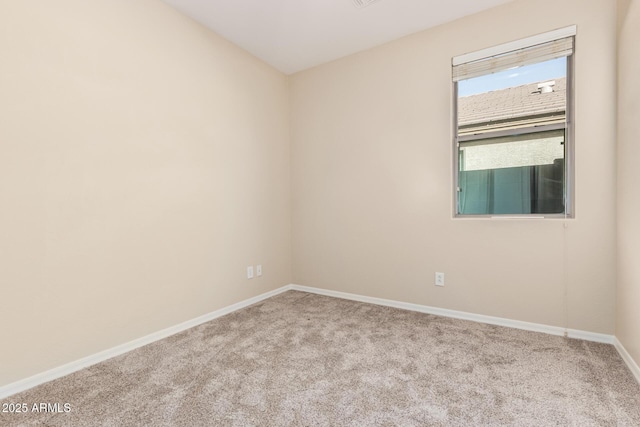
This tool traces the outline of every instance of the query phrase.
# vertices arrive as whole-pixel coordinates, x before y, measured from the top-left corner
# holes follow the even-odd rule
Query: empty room
[[[640,426],[640,225],[636,219],[640,208],[640,0],[54,0],[0,1],[0,380],[0,425],[335,426]]]

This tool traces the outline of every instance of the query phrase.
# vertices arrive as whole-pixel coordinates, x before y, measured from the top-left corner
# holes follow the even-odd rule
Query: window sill
[[[570,215],[565,216],[564,214],[551,214],[547,215],[454,215],[452,219],[457,220],[571,220],[576,218]]]

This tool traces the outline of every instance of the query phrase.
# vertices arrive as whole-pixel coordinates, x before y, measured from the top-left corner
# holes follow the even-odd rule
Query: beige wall
[[[620,28],[618,89],[618,225],[618,274],[616,335],[638,365],[640,364],[640,226],[638,219],[640,212],[640,169],[638,165],[640,161],[640,123],[638,119],[640,115],[640,50],[638,44],[640,37],[640,2],[636,0],[620,2],[621,15]]]
[[[291,76],[292,140],[293,278],[295,283],[482,314],[608,334],[614,333],[616,266],[615,252],[616,8],[611,0],[521,0]],[[578,26],[576,49],[576,218],[564,229],[562,220],[452,220],[451,74],[450,65],[453,56],[574,24]],[[435,271],[446,272],[446,287],[437,289],[433,284]],[[568,292],[567,311],[564,306],[565,273]]]
[[[57,1],[0,1],[0,324],[4,325],[0,347],[0,386],[179,323],[291,282],[288,91],[287,77],[156,0],[61,0]],[[246,281],[245,266],[260,263],[264,266],[264,277]]]
[[[291,76],[288,88],[286,77],[156,0],[63,0],[56,2],[0,2],[0,321],[5,327],[0,354],[0,386],[168,327],[291,282],[470,312],[609,334],[615,332],[635,358],[640,361],[639,335],[640,271],[634,262],[640,229],[632,218],[639,208],[636,162],[638,132],[638,57],[631,43],[638,38],[638,3],[624,0],[629,12],[620,19],[619,179],[617,324],[614,310],[616,299],[616,150],[616,10],[610,0],[522,0]],[[577,217],[565,228],[560,220],[452,220],[452,177],[450,60],[453,56],[572,24],[578,24],[576,56],[576,111]],[[246,265],[262,263],[265,276],[248,281],[244,277]],[[433,272],[446,272],[446,287],[433,287]]]

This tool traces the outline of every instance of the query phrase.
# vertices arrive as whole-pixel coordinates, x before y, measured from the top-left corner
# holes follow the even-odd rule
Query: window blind
[[[539,44],[476,60],[455,65],[455,60],[453,67],[453,80],[455,82],[501,71],[512,68],[572,55],[574,48],[574,36],[558,39]]]

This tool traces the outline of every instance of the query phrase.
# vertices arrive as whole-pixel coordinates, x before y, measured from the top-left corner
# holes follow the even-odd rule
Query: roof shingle
[[[538,82],[459,98],[458,103],[458,126],[462,127],[493,122],[525,118],[531,116],[559,113],[563,114],[566,107],[566,77],[541,81],[545,82],[555,80],[552,92],[542,94],[538,88]]]

